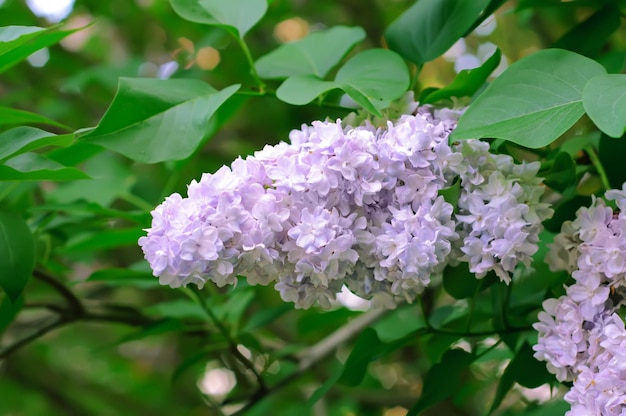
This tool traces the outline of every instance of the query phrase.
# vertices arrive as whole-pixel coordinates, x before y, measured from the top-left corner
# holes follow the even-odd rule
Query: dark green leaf
[[[0,126],[32,124],[43,124],[53,126],[67,130],[71,130],[70,128],[60,123],[56,122],[41,115],[26,111],[5,107],[0,107]]]
[[[432,366],[425,376],[423,386],[422,394],[414,406],[408,411],[407,416],[413,416],[418,414],[429,407],[453,395],[461,387],[461,375],[477,357],[460,349],[453,349],[447,351],[442,358],[441,362]]]
[[[69,146],[74,140],[74,135],[70,134],[66,135],[56,135],[36,128],[23,126],[25,127],[17,127],[6,131],[0,134],[0,163],[20,154],[24,153],[47,146]]]
[[[621,189],[624,182],[626,182],[626,170],[623,165],[623,158],[626,153],[626,141],[623,137],[619,139],[611,138],[603,134],[600,139],[598,154],[612,187],[616,189]]]
[[[557,0],[519,0],[518,4],[516,9],[517,11],[529,8],[557,7],[571,8],[582,7],[595,7],[602,3],[597,0],[573,0],[569,1]]]
[[[418,64],[422,64],[438,57],[444,53],[475,24],[489,5],[491,0],[476,0],[472,1],[460,0],[419,0],[388,27],[385,33],[385,37],[390,48],[397,52],[405,58]]]
[[[206,83],[191,79],[175,79],[169,80],[121,78],[116,96],[97,127],[82,136],[81,140],[100,145],[135,160],[147,163],[154,163],[170,160],[178,160],[186,158],[194,152],[208,132],[209,119],[213,114],[240,86],[234,85],[218,92]]]
[[[569,50],[591,58],[595,57],[602,49],[610,35],[618,29],[620,25],[620,12],[615,2],[610,2],[587,19],[574,27],[552,45],[553,48],[559,48]]]
[[[474,296],[480,291],[490,286],[499,280],[494,273],[490,273],[482,279],[477,279],[475,275],[469,271],[467,263],[462,263],[454,268],[449,266],[444,270],[443,279],[443,285],[447,292],[454,298],[459,299],[470,298]]]
[[[242,39],[248,31],[264,16],[267,10],[267,0],[170,0],[170,3],[175,12],[184,19],[194,22],[220,27],[229,31]]]
[[[576,181],[576,164],[568,152],[558,152],[553,160],[549,160],[546,164],[547,169],[542,168],[538,175],[544,178],[546,185],[558,191],[562,192]]]
[[[326,31],[313,33],[301,40],[285,44],[258,59],[255,64],[257,72],[261,78],[280,79],[301,75],[313,75],[323,79],[333,67],[337,65],[344,56],[359,42],[365,38],[365,31],[359,27],[336,26]],[[329,45],[334,45],[330,49]]]
[[[139,238],[146,234],[142,229],[134,228],[114,229],[97,232],[90,232],[81,234],[77,234],[70,239],[65,247],[63,247],[63,251],[68,253],[70,252],[93,251],[120,247],[125,246],[135,246]]]
[[[529,344],[524,343],[513,359],[506,368],[499,382],[495,398],[491,407],[490,414],[499,407],[508,392],[516,382],[525,387],[534,388],[554,380],[554,376],[547,371],[545,364],[536,360],[533,356],[533,351]]]
[[[293,310],[293,306],[287,303],[283,303],[279,305],[274,307],[261,309],[254,313],[246,323],[241,330],[241,333],[244,333],[252,331],[256,329],[261,328],[277,319],[281,316],[290,311]]]
[[[17,300],[13,301],[7,296],[0,293],[0,335],[6,330],[13,321],[23,306],[24,300],[22,296],[18,297]]]
[[[616,138],[621,137],[626,131],[626,74],[603,74],[595,77],[588,81],[583,90],[583,101],[584,109],[599,129],[609,136]]]
[[[47,29],[43,29],[38,27],[20,26],[10,26],[0,28],[0,74],[16,64],[25,59],[33,53],[39,50],[55,44],[67,36],[81,29],[62,31],[58,31],[56,26]]]
[[[2,288],[12,303],[16,303],[18,299],[21,295],[33,271],[35,263],[35,245],[32,233],[22,216],[11,212],[0,211],[0,288]]]
[[[174,319],[163,319],[122,337],[119,341],[119,343],[123,343],[143,339],[147,337],[165,334],[171,332],[179,332],[184,330],[185,326],[180,320]]]
[[[185,299],[178,299],[170,301],[158,303],[149,307],[144,310],[147,314],[160,316],[168,318],[173,318],[180,319],[191,318],[205,321],[209,318],[200,305],[192,301]]]
[[[480,67],[467,70],[462,70],[456,77],[451,84],[443,88],[437,90],[427,95],[421,102],[425,104],[434,103],[441,100],[456,97],[470,97],[474,95],[487,80],[489,76],[499,64],[501,59],[501,52],[497,48],[493,55],[483,63]]]
[[[535,53],[515,63],[508,68],[476,99],[459,120],[457,128],[452,133],[451,140],[489,137],[505,139],[529,148],[538,148],[550,144],[565,132],[583,115],[582,92],[585,85],[592,77],[606,73],[604,68],[595,61],[572,52],[556,49],[548,49]]]
[[[23,153],[6,161],[4,165],[0,165],[0,181],[13,180],[72,180],[85,179],[90,178],[85,173],[76,168],[64,166],[42,155],[34,153]]]

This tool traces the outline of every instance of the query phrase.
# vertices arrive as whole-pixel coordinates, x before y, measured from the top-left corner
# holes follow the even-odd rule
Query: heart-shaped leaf
[[[0,286],[14,304],[22,293],[32,273],[35,263],[35,246],[34,239],[30,230],[24,219],[18,214],[11,212],[0,211]]]
[[[524,58],[507,68],[470,106],[460,119],[451,136],[452,140],[487,137],[508,140],[530,148],[538,148],[550,144],[571,127],[584,113],[582,98],[582,90],[590,79],[606,72],[601,65],[590,59],[572,52],[558,49],[546,49]]]
[[[418,64],[422,64],[438,57],[447,50],[473,26],[490,4],[490,0],[419,0],[388,27],[385,33],[385,37],[390,48],[409,60]]]
[[[177,14],[188,21],[220,27],[230,32],[235,36],[243,38],[248,31],[264,16],[267,10],[267,0],[170,0],[170,4]]]
[[[209,119],[220,106],[238,89],[239,85],[230,86],[219,92],[202,81],[190,79],[173,79],[169,80],[121,78],[117,92],[110,106],[97,127],[81,137],[81,140],[96,144],[120,153],[134,160],[146,163],[155,163],[164,161],[185,159],[194,152],[208,133]]]
[[[359,42],[365,38],[365,31],[359,27],[336,26],[326,31],[313,33],[298,41],[285,44],[258,59],[255,64],[256,71],[261,78],[280,79],[292,76],[307,75],[314,75],[323,79],[334,66]]]
[[[409,88],[409,73],[401,57],[391,51],[382,49],[371,49],[354,56],[340,68],[334,81],[324,81],[311,75],[288,78],[277,90],[277,97],[282,100],[291,104],[300,105],[307,104],[320,95],[335,88],[341,89],[349,95],[357,103],[370,112],[380,116],[380,109],[384,108],[389,105],[390,101],[399,97]]]
[[[616,138],[622,137],[626,131],[626,74],[604,74],[592,78],[585,86],[583,90],[583,104],[586,112],[599,129],[611,137]]]

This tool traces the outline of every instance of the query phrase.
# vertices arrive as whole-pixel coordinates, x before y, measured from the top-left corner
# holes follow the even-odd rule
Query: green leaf
[[[545,162],[547,169],[542,168],[537,175],[543,177],[546,185],[560,192],[564,191],[568,187],[575,183],[576,179],[576,165],[569,153],[560,151],[562,152],[557,153],[553,160]]]
[[[36,128],[23,126],[25,127],[17,127],[6,131],[0,134],[0,163],[1,163],[12,157],[40,148],[48,146],[69,146],[74,140],[74,134],[62,135],[57,135]],[[0,117],[2,116],[0,108]]]
[[[524,343],[514,358],[509,364],[505,370],[499,382],[495,398],[490,410],[490,414],[499,407],[508,392],[516,382],[525,387],[534,388],[554,380],[554,376],[547,371],[545,364],[538,361],[533,357],[534,352],[528,343]]]
[[[15,180],[72,180],[85,179],[89,178],[85,173],[78,169],[64,166],[42,155],[34,153],[23,153],[6,161],[4,165],[0,165],[0,181]]]
[[[62,124],[52,120],[44,116],[30,112],[6,107],[0,107],[0,126],[2,126],[32,124],[43,124],[53,126],[67,130],[71,130],[70,128]]]
[[[460,349],[453,349],[446,352],[439,363],[432,366],[425,376],[423,386],[422,394],[414,406],[408,411],[407,416],[413,416],[418,414],[429,407],[453,395],[461,387],[461,375],[477,357]]]
[[[505,70],[470,106],[460,119],[456,128],[452,133],[452,140],[489,137],[507,140],[529,148],[538,148],[550,144],[571,127],[584,113],[582,101],[582,92],[586,83],[595,76],[606,73],[604,68],[595,61],[572,52],[558,49],[548,49],[535,53],[515,63]]]
[[[1,73],[25,59],[33,53],[39,50],[55,44],[67,36],[81,29],[70,30],[66,31],[58,31],[56,26],[46,29],[38,27],[22,26],[9,26],[0,28],[0,73]]]
[[[106,230],[97,232],[90,232],[74,235],[61,250],[67,253],[71,252],[92,251],[116,248],[124,246],[136,246],[137,240],[146,233],[139,228],[132,227],[130,228]]]
[[[445,289],[450,295],[456,299],[470,298],[474,296],[480,291],[490,286],[499,280],[494,273],[489,273],[484,279],[477,279],[475,275],[469,271],[468,264],[466,263],[462,263],[455,267],[448,266],[444,271],[443,276],[443,284]]]
[[[232,33],[239,38],[243,38],[248,31],[264,16],[267,10],[267,0],[170,0],[170,4],[177,14],[188,21],[220,27]]]
[[[598,0],[572,0],[568,1],[558,0],[519,0],[516,9],[518,11],[529,8],[561,7],[566,8],[589,7],[595,7],[599,4]]]
[[[108,269],[103,269],[92,273],[86,281],[91,282],[101,282],[110,286],[130,286],[137,287],[141,289],[147,289],[161,286],[159,285],[158,279],[151,274],[153,273],[127,269],[112,268]]]
[[[2,288],[12,303],[15,303],[21,295],[32,273],[35,263],[35,245],[33,236],[28,226],[22,216],[12,212],[0,211],[0,288]]]
[[[184,323],[177,319],[163,319],[124,336],[119,340],[119,344],[127,342],[134,341],[148,337],[165,334],[171,332],[179,332],[185,329]]]
[[[285,44],[258,59],[255,63],[256,70],[261,78],[280,79],[301,75],[313,75],[323,79],[333,67],[337,65],[340,61],[356,44],[364,39],[366,34],[362,28],[356,27],[337,26],[325,31],[313,33],[300,40]],[[334,45],[330,49],[329,45]]]
[[[437,90],[427,95],[421,102],[425,104],[433,103],[445,99],[449,99],[453,97],[471,97],[482,87],[487,80],[490,74],[494,71],[501,61],[501,52],[497,48],[493,55],[484,62],[480,67],[472,69],[460,71],[451,84],[443,88]]]
[[[277,97],[290,104],[301,105],[307,104],[320,95],[330,90],[337,88],[342,89],[361,106],[372,113],[380,116],[380,109],[387,107],[391,100],[398,98],[409,88],[409,75],[406,66],[400,57],[392,51],[381,49],[370,49],[353,57],[339,69],[334,81],[324,81],[311,75],[290,77],[277,89]]]
[[[187,158],[195,151],[206,135],[209,124],[209,119],[222,104],[238,89],[240,85],[233,85],[219,92],[202,81],[190,79],[173,79],[169,80],[121,78],[117,92],[109,108],[96,128],[91,130],[79,139],[87,142],[94,143],[122,154],[134,160],[146,163],[154,163],[170,160],[178,160]]]
[[[599,129],[609,136],[615,138],[623,136],[626,131],[626,74],[603,74],[595,77],[588,81],[583,90],[583,104],[586,112]]]
[[[457,178],[452,185],[446,188],[441,189],[438,191],[438,195],[443,197],[445,201],[453,206],[454,210],[456,210],[458,206],[458,201],[460,197],[461,189],[461,182],[459,178]]]
[[[620,26],[620,12],[616,3],[611,2],[607,4],[588,18],[574,27],[552,45],[553,48],[559,48],[569,50],[591,58],[596,57],[602,50],[608,39]]]
[[[261,328],[270,323],[274,321],[289,311],[294,310],[291,304],[283,303],[277,306],[269,308],[264,308],[254,313],[239,332],[244,333],[249,332],[256,329]]]
[[[208,317],[202,307],[196,303],[186,299],[178,299],[170,301],[158,303],[147,308],[144,310],[148,314],[162,316],[168,318],[173,318],[180,319],[191,318],[206,321]]]
[[[409,60],[419,65],[437,58],[445,52],[475,24],[481,17],[483,13],[490,4],[490,0],[419,0],[388,27],[385,33],[385,37],[390,48]]]
[[[66,204],[78,200],[84,200],[90,202],[94,202],[104,207],[108,207],[112,205],[115,200],[129,194],[132,187],[136,181],[136,177],[127,165],[123,163],[119,155],[105,151],[89,159],[83,166],[84,170],[92,179],[61,184],[55,189],[48,193],[48,200],[62,204]]]
[[[600,138],[598,150],[598,155],[605,170],[607,176],[612,187],[616,189],[621,189],[624,182],[626,182],[626,170],[623,165],[624,161],[623,156],[626,152],[626,141],[623,137],[619,139],[611,138],[604,134]],[[584,205],[589,205],[588,203]]]
[[[6,330],[13,321],[23,306],[24,301],[23,296],[18,297],[17,300],[13,301],[7,296],[0,294],[0,335]]]

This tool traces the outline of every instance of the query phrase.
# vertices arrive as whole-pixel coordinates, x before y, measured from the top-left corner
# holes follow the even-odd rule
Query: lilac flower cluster
[[[552,214],[548,206],[539,202],[543,189],[537,176],[539,163],[515,164],[510,156],[490,154],[488,144],[473,139],[448,146],[448,136],[456,124],[459,111],[421,108],[413,115],[404,115],[396,122],[387,122],[386,128],[378,128],[367,121],[356,127],[329,122],[316,122],[290,134],[290,142],[269,146],[245,159],[239,159],[189,185],[187,199],[175,193],[154,210],[152,228],[138,241],[154,272],[162,284],[178,287],[191,283],[201,286],[208,280],[220,286],[235,283],[238,275],[245,276],[250,284],[274,284],[283,299],[305,309],[317,303],[326,308],[345,285],[360,297],[372,298],[375,304],[391,307],[399,300],[412,301],[448,263],[468,262],[471,270],[481,277],[493,269],[506,282],[517,263],[528,264],[537,248],[536,243],[541,221]],[[459,196],[457,208],[438,194],[448,187],[458,187]]]
[[[606,193],[606,199],[615,201],[620,210],[614,212],[602,199],[594,199],[591,208],[580,208],[574,221],[564,223],[561,233],[557,236],[546,259],[552,270],[570,270],[575,283],[566,288],[566,294],[557,299],[548,299],[543,303],[544,310],[539,315],[539,321],[534,326],[539,333],[539,342],[534,347],[536,358],[547,362],[548,369],[561,381],[573,381],[573,386],[564,398],[572,405],[569,416],[596,415],[626,415],[626,332],[623,319],[618,315],[620,307],[626,303],[626,184],[623,191],[612,190]]]

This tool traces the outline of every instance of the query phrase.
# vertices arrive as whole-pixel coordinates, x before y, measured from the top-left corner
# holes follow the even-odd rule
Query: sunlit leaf
[[[558,49],[549,49],[541,51],[522,59],[509,67],[478,97],[462,116],[451,136],[452,140],[489,137],[505,139],[530,148],[537,148],[550,144],[571,127],[584,113],[582,101],[582,92],[585,85],[592,77],[606,73],[604,68],[595,61],[572,52]]]
[[[397,52],[405,58],[418,64],[422,64],[438,57],[446,51],[473,26],[490,4],[490,0],[419,0],[388,27],[384,35],[390,48]]]
[[[154,163],[170,160],[178,160],[186,158],[194,152],[208,132],[209,119],[215,112],[240,86],[234,85],[218,92],[209,85],[198,80],[188,79],[174,79],[170,80],[121,78],[116,96],[97,127],[82,136],[80,140],[99,145],[122,154],[134,160],[146,163]]]
[[[583,104],[586,112],[599,129],[611,137],[616,138],[623,136],[626,131],[626,74],[604,74],[592,78],[585,86],[583,92]]]
[[[260,77],[278,79],[301,75],[313,75],[323,79],[333,67],[337,65],[344,56],[357,43],[365,38],[365,31],[359,27],[336,26],[326,31],[313,33],[300,40],[285,44],[258,59],[254,65]],[[334,45],[330,49],[329,45]]]
[[[32,273],[35,263],[35,246],[32,234],[28,226],[22,216],[12,212],[0,211],[0,288],[2,288],[12,303],[15,303],[21,295]]]
[[[221,27],[231,32],[236,36],[243,38],[248,31],[264,16],[267,10],[267,0],[170,0],[173,9],[178,15],[187,20],[198,23]]]

